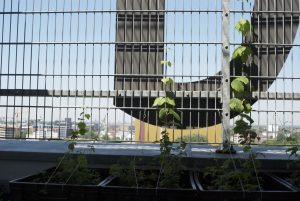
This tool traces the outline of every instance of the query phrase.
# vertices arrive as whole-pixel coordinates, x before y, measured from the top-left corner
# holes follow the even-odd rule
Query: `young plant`
[[[183,141],[180,146],[180,154],[177,156],[171,155],[172,146],[173,144],[170,140],[168,131],[167,130],[168,127],[176,125],[176,126],[180,126],[181,117],[179,113],[176,109],[176,104],[175,100],[170,93],[165,90],[165,96],[156,98],[154,102],[153,107],[157,107],[158,111],[159,120],[164,128],[161,132],[160,147],[160,159],[161,167],[158,181],[157,185],[161,187],[178,188],[180,187],[181,162],[182,150],[186,149],[185,148],[185,144]],[[173,79],[169,77],[165,77],[160,80],[165,85],[165,89],[169,86],[173,84]],[[172,63],[169,61],[161,61],[161,65],[165,67],[172,67]]]
[[[77,152],[77,156],[73,155],[74,150],[77,143],[76,141],[80,136],[84,136],[88,131],[87,126],[84,119],[89,120],[90,115],[85,113],[83,109],[83,111],[80,115],[79,122],[77,125],[78,128],[74,131],[73,131],[70,142],[68,145],[68,152],[64,156],[60,158],[57,166],[51,175],[45,173],[41,180],[46,180],[46,183],[74,184],[84,185],[85,184],[97,184],[100,180],[100,175],[95,171],[88,169],[88,163],[86,157],[79,151]],[[93,152],[94,147],[90,147]]]
[[[164,156],[169,156],[171,151],[172,143],[169,138],[169,134],[167,131],[167,127],[173,126],[175,125],[180,126],[180,123],[181,119],[180,115],[175,108],[176,107],[176,103],[173,97],[165,89],[165,96],[156,98],[152,106],[157,108],[159,112],[158,113],[159,120],[164,128],[164,129],[161,133],[160,147],[161,155]],[[165,88],[170,85],[174,82],[172,78],[166,77],[165,77],[161,79],[161,80],[165,87]],[[169,61],[161,61],[161,65],[171,67],[172,63]]]
[[[252,128],[253,120],[250,115],[252,109],[251,102],[252,92],[252,88],[251,83],[249,77],[247,77],[247,73],[248,69],[247,63],[252,55],[252,47],[248,44],[242,44],[234,50],[232,57],[233,62],[242,65],[236,67],[240,68],[244,74],[243,76],[239,76],[232,80],[231,84],[232,94],[233,96],[230,101],[230,108],[232,112],[240,116],[240,118],[235,121],[234,134],[239,134],[239,144],[246,145],[244,150],[245,152],[250,151],[251,145],[255,140],[255,139],[259,139],[256,132]],[[249,20],[241,19],[235,26],[236,30],[244,36],[250,35],[251,30],[251,26]]]
[[[113,165],[110,169],[110,173],[118,176],[121,185],[130,186],[156,187],[161,186],[159,187],[178,188],[180,181],[181,165],[181,161],[180,157],[183,153],[182,151],[185,147],[184,143],[181,144],[180,152],[179,156],[172,156],[171,153],[173,143],[170,141],[169,134],[167,130],[168,127],[176,125],[176,126],[180,126],[180,122],[181,118],[180,115],[176,109],[176,103],[172,95],[165,90],[165,96],[156,98],[152,106],[158,109],[158,114],[159,120],[163,128],[161,133],[160,146],[160,163],[161,167],[159,172],[145,171],[136,169],[136,165],[135,160],[124,159],[120,160],[118,164]],[[173,78],[165,77],[160,80],[164,84],[165,88],[173,83]],[[171,67],[172,63],[169,61],[161,61],[161,65],[165,67]],[[155,186],[155,181],[157,181]]]

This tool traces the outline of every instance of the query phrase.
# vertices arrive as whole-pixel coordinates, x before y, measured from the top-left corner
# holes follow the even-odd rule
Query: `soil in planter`
[[[135,187],[137,186],[145,188],[155,188],[158,175],[157,171],[149,171],[139,170],[135,170],[135,172],[129,169],[126,169],[122,170],[122,175],[115,178],[109,185],[112,186],[118,186]],[[136,177],[135,175],[136,173]]]
[[[253,179],[253,184],[249,185],[249,183],[247,184],[243,184],[244,190],[249,192],[254,191],[291,191],[287,187],[281,184],[276,181],[271,177],[263,173],[259,173],[258,176],[260,184],[257,183],[257,178],[255,177],[252,178],[256,180],[256,184],[254,180]],[[227,181],[225,185],[220,186],[217,188],[212,184],[212,180],[209,180],[209,178],[204,178],[203,173],[198,173],[198,177],[202,186],[204,190],[212,190],[233,191],[242,191],[241,183],[239,182],[238,178]],[[233,182],[235,181],[236,183]],[[251,188],[248,187],[250,186]]]
[[[289,173],[284,175],[285,179],[298,188],[300,188],[300,158],[298,158],[298,159],[290,163],[288,167],[289,169]]]
[[[44,172],[38,174],[34,176],[30,182],[39,183],[49,183],[62,184],[85,185],[98,185],[101,180],[101,174],[99,170],[95,170],[87,168],[87,161],[85,157],[81,155],[74,157],[70,155],[66,155],[64,159],[63,159],[58,167],[59,168],[53,168]],[[105,177],[108,174],[106,173]]]
[[[75,165],[74,162],[79,158],[75,158],[71,159],[64,159],[66,164],[62,164],[57,168],[52,168],[40,173],[11,182],[10,185],[12,201],[31,201],[54,200],[62,200],[85,201],[89,201],[98,200],[102,197],[99,194],[99,187],[97,186],[102,180],[108,176],[108,169],[90,169],[85,166],[78,165],[76,161]],[[50,176],[52,178],[49,180]]]
[[[217,161],[215,166],[207,167],[203,173],[199,173],[198,177],[202,184],[204,189],[211,190],[238,190],[253,191],[260,190],[260,185],[263,181],[260,176],[257,177],[251,160],[248,159],[244,160],[227,159],[219,165]],[[238,165],[240,166],[237,169],[236,166]],[[256,166],[260,166],[257,163]]]
[[[180,188],[175,188],[157,187],[157,183],[158,175],[159,171],[155,170],[136,170],[142,172],[146,177],[154,172],[153,177],[155,174],[155,179],[148,180],[149,183],[141,183],[137,186],[135,182],[133,185],[125,185],[128,183],[123,183],[118,177],[114,179],[104,187],[102,197],[104,201],[112,201],[110,200],[119,201],[171,201],[192,200],[196,200],[197,192],[194,185],[193,189],[190,179],[188,172],[185,172],[179,175],[180,179]]]
[[[159,171],[155,170],[136,170],[137,177],[135,178],[134,174],[132,175],[127,174],[123,177],[119,177],[119,176],[112,180],[108,185],[109,186],[117,186],[134,187],[134,188],[138,186],[140,188],[156,188],[157,186],[157,182],[159,174]],[[184,172],[177,176],[175,174],[174,176],[178,177],[179,181],[179,186],[170,185],[168,186],[161,185],[163,180],[167,182],[165,183],[170,183],[175,179],[171,178],[166,178],[160,179],[159,187],[162,188],[172,188],[176,189],[179,188],[183,189],[187,189],[191,188],[191,186],[188,173]],[[123,170],[125,174],[131,171],[127,169]]]
[[[9,200],[9,196],[6,192],[5,194],[4,192],[1,188],[0,186],[0,201],[8,201]]]
[[[219,175],[215,177],[211,176],[212,175],[206,176],[205,177],[203,173],[198,173],[198,177],[200,180],[202,187],[206,190],[228,190],[228,191],[232,190],[236,190],[241,191],[242,189],[242,185],[243,185],[244,190],[249,191],[254,191],[259,190],[259,186],[258,183],[257,178],[250,173],[251,174],[246,174],[236,171],[238,172],[229,172],[223,175]],[[263,178],[259,177],[258,178],[261,184],[262,183],[262,179]],[[240,180],[242,180],[242,184],[241,184]]]
[[[178,160],[175,158],[169,158],[163,165],[161,170],[144,170],[136,168],[135,161],[127,158],[122,158],[118,164],[111,166],[110,170],[110,174],[118,176],[109,185],[116,186],[136,187],[153,188],[159,187],[162,188],[190,188],[190,183],[188,175],[181,171],[181,167],[182,166],[178,165]],[[186,177],[188,181],[183,181]]]

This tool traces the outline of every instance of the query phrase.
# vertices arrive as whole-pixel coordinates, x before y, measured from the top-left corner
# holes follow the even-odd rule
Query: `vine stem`
[[[251,153],[250,155],[251,159],[253,164],[254,170],[256,177],[259,189],[261,198],[262,201],[262,190],[258,175],[257,169],[255,165],[254,159]]]
[[[62,162],[65,158],[67,154],[68,154],[70,153],[65,153],[61,160],[60,160],[58,165],[56,166],[55,170],[54,170],[45,184],[46,185],[49,183],[59,168],[62,163]]]
[[[234,170],[237,171],[237,168],[231,152],[229,151],[230,158],[234,167]],[[239,180],[239,182],[241,186],[243,193],[245,193],[245,191],[243,183],[240,177],[241,176],[238,176]],[[218,112],[221,119],[221,117],[220,110],[218,110]],[[223,124],[222,123],[223,130],[226,132],[228,131],[224,129]],[[228,133],[225,134],[227,135]]]
[[[136,170],[136,155],[134,155],[134,168],[133,169],[135,178],[136,186],[136,196],[138,194],[139,188],[138,180]],[[137,143],[137,147],[138,149],[138,145]]]
[[[160,169],[157,181],[156,186],[156,194],[157,196],[157,191],[159,187],[159,184],[161,176],[163,169],[163,165],[161,162]]]

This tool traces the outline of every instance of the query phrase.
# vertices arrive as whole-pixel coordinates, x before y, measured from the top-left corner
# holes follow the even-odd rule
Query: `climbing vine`
[[[170,93],[167,93],[166,89],[165,91],[165,96],[156,98],[153,104],[153,107],[157,108],[159,110],[158,113],[159,120],[164,128],[164,129],[161,133],[160,148],[161,154],[166,156],[171,154],[170,153],[172,144],[169,138],[169,134],[167,131],[167,127],[169,127],[175,125],[180,125],[180,122],[181,118],[179,113],[176,109],[176,104],[175,100]],[[165,85],[165,89],[174,82],[172,78],[168,77],[165,77],[160,80]],[[172,67],[172,63],[169,61],[161,61],[161,65],[165,67]]]
[[[239,115],[239,119],[235,121],[235,127],[233,128],[234,134],[239,134],[239,143],[245,145],[244,151],[247,152],[251,149],[250,145],[257,139],[257,135],[255,131],[252,130],[252,125],[255,121],[251,118],[250,114],[252,110],[251,102],[252,98],[252,88],[250,80],[245,69],[250,68],[248,65],[249,60],[253,53],[251,45],[243,43],[234,50],[232,57],[233,62],[242,66],[235,66],[243,70],[243,75],[236,77],[231,81],[232,97],[230,101],[230,108],[233,113]],[[242,19],[236,23],[235,28],[240,33],[245,37],[250,35],[251,30],[251,26],[249,20]]]
[[[158,109],[158,114],[159,120],[164,129],[161,131],[160,148],[160,161],[161,165],[159,177],[157,184],[161,187],[173,187],[177,188],[180,187],[181,158],[181,156],[185,147],[185,143],[181,142],[179,149],[180,151],[178,156],[171,155],[171,152],[173,144],[170,140],[168,131],[167,130],[168,127],[176,125],[176,126],[180,126],[181,116],[179,112],[176,108],[176,103],[173,94],[166,91],[167,87],[173,84],[173,79],[169,77],[165,77],[160,80],[164,86],[165,92],[165,96],[159,97],[156,98],[152,106]],[[172,63],[169,61],[161,61],[161,65],[165,68],[172,67]]]
[[[216,166],[210,166],[206,168],[202,177],[206,180],[207,186],[205,187],[209,189],[228,190],[237,190],[250,191],[261,190],[261,185],[262,180],[258,175],[257,169],[261,165],[257,159],[258,153],[253,153],[252,150],[251,145],[257,137],[256,132],[252,130],[253,119],[251,118],[250,114],[252,110],[251,102],[252,90],[250,79],[244,69],[250,68],[247,65],[252,55],[252,50],[251,45],[243,43],[234,50],[232,57],[232,62],[243,72],[241,76],[236,76],[231,82],[232,97],[230,101],[230,108],[234,115],[239,115],[239,118],[235,121],[235,125],[233,129],[234,133],[239,135],[239,144],[245,145],[244,152],[249,154],[247,159],[237,159],[229,158]],[[251,29],[250,21],[242,19],[236,24],[235,29],[245,37],[250,35]],[[227,148],[227,151],[224,147],[223,153],[235,153],[235,151]]]

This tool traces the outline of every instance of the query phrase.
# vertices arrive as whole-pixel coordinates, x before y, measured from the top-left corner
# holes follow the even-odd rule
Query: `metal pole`
[[[222,138],[223,140],[223,148],[228,148],[230,144],[230,109],[229,105],[230,99],[230,52],[229,45],[230,41],[229,34],[229,25],[230,21],[229,12],[229,1],[231,0],[222,0],[222,9],[223,13],[222,18],[222,41],[223,45],[222,50],[222,74],[223,76],[222,81],[223,85],[222,92],[222,116],[223,122],[222,120],[223,126]]]

